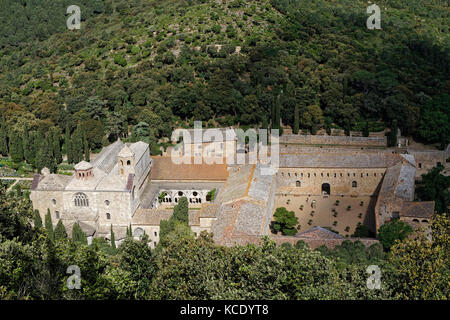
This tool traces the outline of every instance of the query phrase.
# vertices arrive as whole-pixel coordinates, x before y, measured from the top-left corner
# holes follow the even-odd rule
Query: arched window
[[[135,237],[139,238],[145,234],[145,231],[141,228],[139,227],[135,229],[133,233],[134,237]]]
[[[131,161],[129,160],[127,160],[127,166],[131,165]]]
[[[75,206],[80,207],[88,207],[89,205],[89,201],[87,195],[83,193],[77,193],[76,195],[75,193],[74,202]]]
[[[60,219],[60,215],[59,211],[55,211],[55,213],[56,219]]]
[[[56,199],[52,199],[52,204],[55,205],[56,205],[57,201],[56,203]]]
[[[111,214],[110,213],[106,213],[106,219],[109,220],[111,219]]]
[[[301,187],[301,182],[300,181],[296,181],[296,187]]]
[[[357,187],[357,182],[355,181],[352,182],[352,187],[355,188]]]

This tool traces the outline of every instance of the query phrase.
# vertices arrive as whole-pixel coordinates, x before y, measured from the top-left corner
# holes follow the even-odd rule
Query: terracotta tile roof
[[[128,176],[127,184],[126,185],[126,189],[127,191],[131,191],[131,189],[133,185],[134,178],[134,174],[131,174],[131,172]]]
[[[31,190],[36,190],[38,186],[40,179],[41,176],[38,174],[34,174],[33,180],[32,183]]]
[[[345,237],[336,233],[321,227],[317,226],[314,227],[309,229],[296,235],[295,237],[299,238],[299,240],[303,239],[344,239]]]
[[[204,163],[200,164],[175,164],[170,157],[153,157],[153,167],[150,175],[151,180],[177,180],[181,181],[185,180],[208,181],[224,181],[227,179],[228,173],[226,164],[208,164]]]
[[[132,220],[132,225],[142,225],[159,226],[162,219],[163,220],[169,220],[173,213],[173,209],[146,209],[138,208]],[[189,226],[198,226],[200,223],[199,216],[200,218],[200,210],[189,210]]]
[[[148,209],[137,209],[136,212],[133,217],[132,221],[132,225],[148,225],[159,226],[161,220],[169,220],[172,215],[173,210],[168,210]]]
[[[404,201],[403,204],[400,214],[400,216],[405,217],[429,218],[433,217],[434,213],[435,203],[434,201],[422,202],[414,202]]]

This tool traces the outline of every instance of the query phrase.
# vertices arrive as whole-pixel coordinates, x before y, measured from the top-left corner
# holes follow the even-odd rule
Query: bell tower
[[[126,144],[119,153],[118,156],[118,164],[119,174],[122,176],[128,177],[129,174],[135,174],[135,162],[134,153]]]

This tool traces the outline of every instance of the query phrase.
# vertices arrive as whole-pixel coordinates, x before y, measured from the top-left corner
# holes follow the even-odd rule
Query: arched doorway
[[[329,196],[330,194],[330,184],[328,183],[323,183],[322,186],[321,191],[322,189],[322,195],[325,196]]]

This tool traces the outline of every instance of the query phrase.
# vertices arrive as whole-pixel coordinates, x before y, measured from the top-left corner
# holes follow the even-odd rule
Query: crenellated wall
[[[356,146],[387,147],[387,137],[365,137],[343,136],[314,135],[295,135],[282,135],[280,138],[280,144],[285,143],[292,143],[312,145],[335,145]]]

